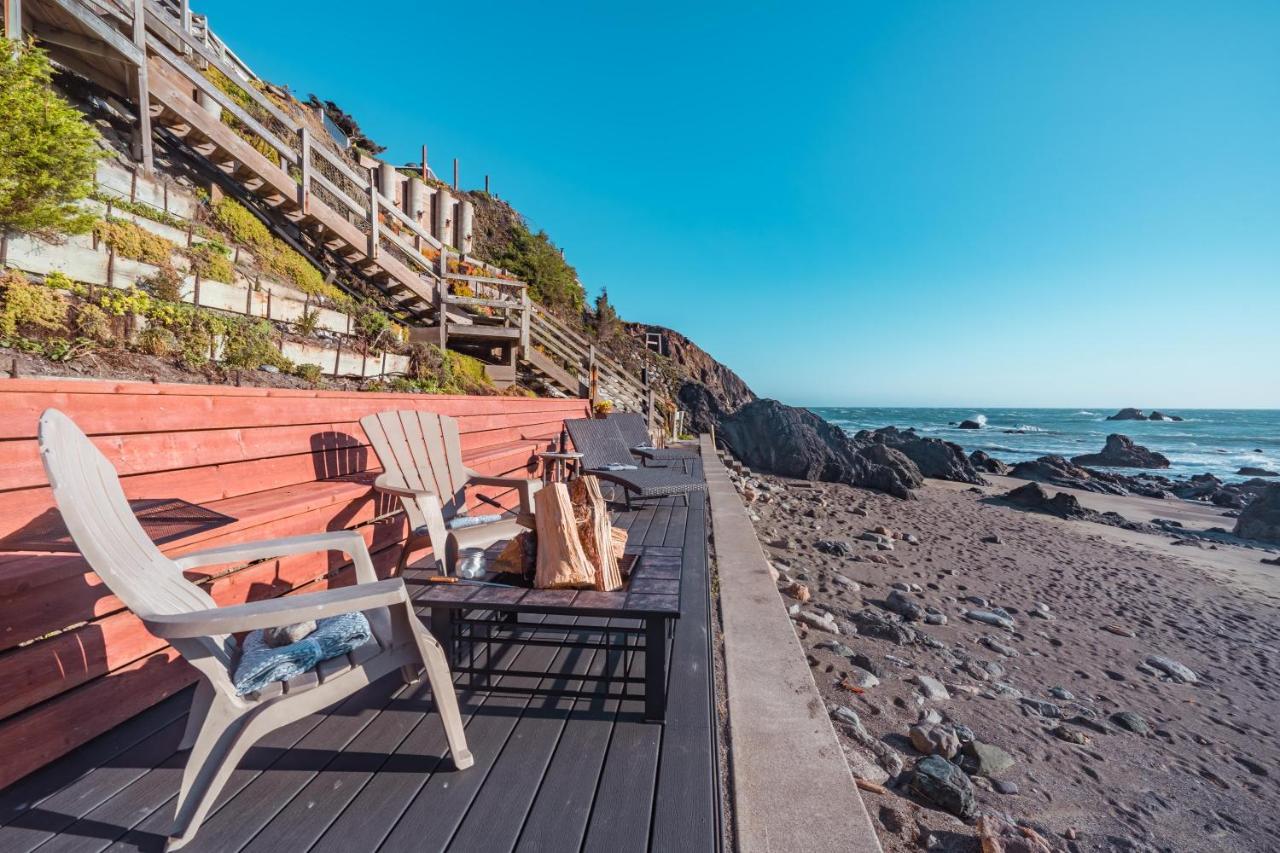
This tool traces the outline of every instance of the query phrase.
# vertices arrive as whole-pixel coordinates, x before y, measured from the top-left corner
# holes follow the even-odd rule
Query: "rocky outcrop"
[[[976,471],[998,475],[1005,475],[1009,473],[1011,467],[1002,461],[993,457],[981,450],[974,450],[969,457],[969,461]]]
[[[1003,495],[1003,499],[1017,506],[1067,519],[1084,520],[1135,531],[1152,532],[1155,528],[1151,525],[1129,521],[1115,512],[1098,512],[1084,507],[1075,496],[1064,492],[1056,492],[1051,496],[1040,484],[1032,482],[1014,489]]]
[[[1134,408],[1123,408],[1113,415],[1106,417],[1109,421],[1124,420],[1179,421],[1183,421],[1182,417],[1168,414],[1157,411],[1153,411],[1151,415],[1147,415],[1141,410]]]
[[[977,421],[967,419],[960,422],[958,426],[959,429],[974,430],[978,430],[983,428],[983,424]]]
[[[925,477],[982,485],[986,483],[970,462],[959,445],[939,439],[922,437],[910,429],[902,430],[891,426],[875,430],[863,430],[854,435],[854,442],[861,446],[881,444],[899,451],[911,460]]]
[[[1071,462],[1059,455],[1047,455],[1031,461],[1017,463],[1009,471],[1010,476],[1033,481],[1105,494],[1126,495],[1128,491],[1118,477],[1088,470]]]
[[[1261,493],[1245,507],[1238,518],[1234,531],[1237,536],[1280,545],[1280,483],[1268,484]]]
[[[1072,462],[1078,465],[1098,465],[1108,467],[1130,467],[1154,469],[1170,467],[1168,458],[1143,446],[1135,444],[1129,437],[1121,434],[1112,434],[1107,437],[1104,448],[1100,453],[1080,455],[1072,458]]]
[[[790,407],[774,400],[759,399],[744,406],[721,420],[717,435],[741,462],[752,469],[788,477],[844,483],[880,490],[901,498],[910,498],[912,490],[923,485],[921,473],[908,457],[890,447],[872,444],[859,445],[842,430],[807,410]]]
[[[626,332],[642,346],[646,333],[658,333],[662,335],[664,351],[678,378],[676,395],[689,415],[689,431],[693,433],[706,432],[719,422],[719,418],[732,414],[758,397],[735,372],[719,362],[682,334],[664,327],[642,324],[626,324]],[[684,405],[687,397],[703,404],[694,409]]]
[[[1238,475],[1253,477],[1280,477],[1280,472],[1278,472],[1258,467],[1248,466],[1243,466],[1237,472]]]

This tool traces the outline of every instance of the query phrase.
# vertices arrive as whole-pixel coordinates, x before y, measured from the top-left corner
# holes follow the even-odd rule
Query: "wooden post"
[[[459,182],[458,175],[459,171],[458,160],[455,156],[453,159],[453,188],[455,192],[458,190]]]
[[[447,327],[448,319],[447,314],[448,272],[448,262],[449,252],[442,244],[437,261],[437,273],[438,281],[437,302],[438,346],[443,351],[447,348],[448,332]]]
[[[376,260],[379,252],[379,238],[378,191],[371,171],[369,177],[369,215],[370,229],[367,255],[370,260]]]
[[[422,146],[422,160],[421,165],[422,179],[424,183],[427,182],[429,174],[428,161],[428,146],[424,143]]]
[[[590,345],[588,352],[588,398],[594,414],[594,409],[597,402],[598,392],[598,369],[596,361],[596,353],[594,345]]]
[[[490,181],[489,176],[487,173],[484,177],[484,191],[487,196],[490,192]]]
[[[180,17],[181,27],[183,32],[189,35],[191,31],[192,20],[189,0],[181,0]]]
[[[22,5],[21,0],[5,0],[4,7],[4,19],[5,35],[9,40],[23,41],[22,22]]]
[[[311,181],[310,135],[307,127],[304,123],[300,128],[301,162],[301,183],[299,187],[299,206],[304,216],[309,214],[309,208]]]
[[[527,352],[531,345],[530,335],[531,329],[531,313],[532,309],[527,288],[522,288],[521,293],[521,306],[520,345],[523,351]]]
[[[133,0],[133,43],[141,50],[142,58],[137,68],[133,84],[136,89],[136,100],[138,116],[137,134],[139,138],[141,162],[144,170],[149,176],[154,170],[149,103],[148,66],[146,55],[146,39],[145,0]]]

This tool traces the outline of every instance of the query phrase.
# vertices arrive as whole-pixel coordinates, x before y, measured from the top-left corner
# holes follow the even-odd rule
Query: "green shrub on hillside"
[[[21,271],[9,270],[0,275],[0,339],[12,344],[15,338],[34,334],[39,335],[62,330],[66,325],[67,303],[55,290],[30,282]]]
[[[294,285],[303,292],[342,303],[347,297],[338,288],[324,280],[324,276],[307,259],[273,236],[268,228],[249,210],[231,198],[224,197],[213,206],[213,220],[234,242],[248,247],[256,255],[263,270],[281,277]]]
[[[574,268],[565,261],[559,250],[544,232],[532,233],[524,225],[519,225],[513,230],[510,242],[494,251],[493,263],[504,268],[528,283],[530,295],[545,306],[565,312],[579,313],[585,304],[585,293]]]
[[[98,134],[82,115],[55,92],[50,85],[52,71],[44,52],[28,44],[6,41],[0,44],[0,155],[0,229],[24,232],[46,237],[61,233],[85,233],[93,226],[94,217],[76,204],[93,190],[96,165],[103,153],[97,144]]]
[[[231,284],[234,280],[234,269],[230,255],[230,250],[224,245],[216,241],[209,241],[194,245],[188,252],[193,271],[204,278]]]
[[[99,220],[94,226],[95,232],[100,240],[120,256],[158,266],[166,266],[171,264],[173,255],[178,249],[176,244],[131,222],[113,217],[105,220]]]

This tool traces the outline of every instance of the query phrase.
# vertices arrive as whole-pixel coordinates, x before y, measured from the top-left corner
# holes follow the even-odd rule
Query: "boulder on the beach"
[[[1234,531],[1237,536],[1276,544],[1280,544],[1280,483],[1271,483],[1244,508],[1237,520]]]
[[[1109,467],[1167,468],[1171,465],[1168,458],[1143,446],[1135,444],[1129,437],[1121,434],[1112,434],[1107,437],[1103,450],[1099,453],[1081,455],[1071,458],[1073,463],[1079,465],[1099,465]]]
[[[963,819],[971,818],[976,811],[976,801],[972,784],[969,779],[959,767],[939,755],[931,755],[922,759],[916,764],[910,784],[910,791],[927,802]]]
[[[1259,467],[1249,466],[1245,466],[1238,469],[1237,474],[1242,476],[1259,477],[1280,477],[1280,472],[1270,470]]]
[[[1044,512],[1066,518],[1082,518],[1088,514],[1077,498],[1067,493],[1057,492],[1051,497],[1039,483],[1029,482],[1004,494],[1004,499],[1019,506]]]
[[[987,484],[970,463],[960,445],[935,438],[923,438],[910,429],[903,430],[891,426],[873,430],[861,430],[854,437],[854,442],[863,447],[882,445],[900,452],[912,461],[924,477],[981,485]]]
[[[912,490],[923,484],[921,473],[905,455],[878,450],[856,443],[841,429],[808,410],[787,406],[775,400],[758,399],[721,420],[718,434],[737,459],[752,469],[793,478],[845,483],[880,490],[900,498],[910,498]]]
[[[981,450],[975,450],[969,456],[970,464],[978,471],[998,475],[1009,474],[1010,466],[1000,460],[993,457]]]
[[[1133,408],[1123,408],[1116,413],[1105,418],[1110,421],[1125,420],[1148,420],[1147,415],[1139,409]]]
[[[1128,492],[1119,476],[1090,470],[1076,464],[1059,455],[1046,455],[1030,461],[1019,462],[1010,469],[1009,473],[1012,477],[1105,494],[1124,495]]]
[[[959,429],[974,430],[982,429],[983,425],[982,423],[974,420],[967,419],[960,422],[958,426]]]

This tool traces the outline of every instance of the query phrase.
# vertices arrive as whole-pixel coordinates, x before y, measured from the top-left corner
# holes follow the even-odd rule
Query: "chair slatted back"
[[[616,425],[624,441],[632,448],[651,445],[651,439],[645,417],[637,412],[616,412],[608,415],[606,420]]]
[[[56,409],[47,409],[40,418],[38,435],[41,457],[52,488],[53,497],[72,538],[90,566],[116,595],[139,617],[199,611],[217,606],[205,590],[186,579],[174,563],[165,557],[146,534],[129,505],[113,466],[71,419]]]
[[[454,418],[429,412],[412,410],[395,410],[366,415],[360,422],[391,484],[408,488],[428,491],[439,498],[445,519],[466,513],[465,488],[470,474],[463,463],[458,425]],[[411,524],[416,528],[426,524],[426,516],[415,500],[406,498],[403,502]]]
[[[616,423],[609,420],[593,419],[567,419],[564,423],[572,440],[575,450],[583,454],[582,464],[586,470],[599,469],[611,464],[632,465],[637,464],[621,434]]]

